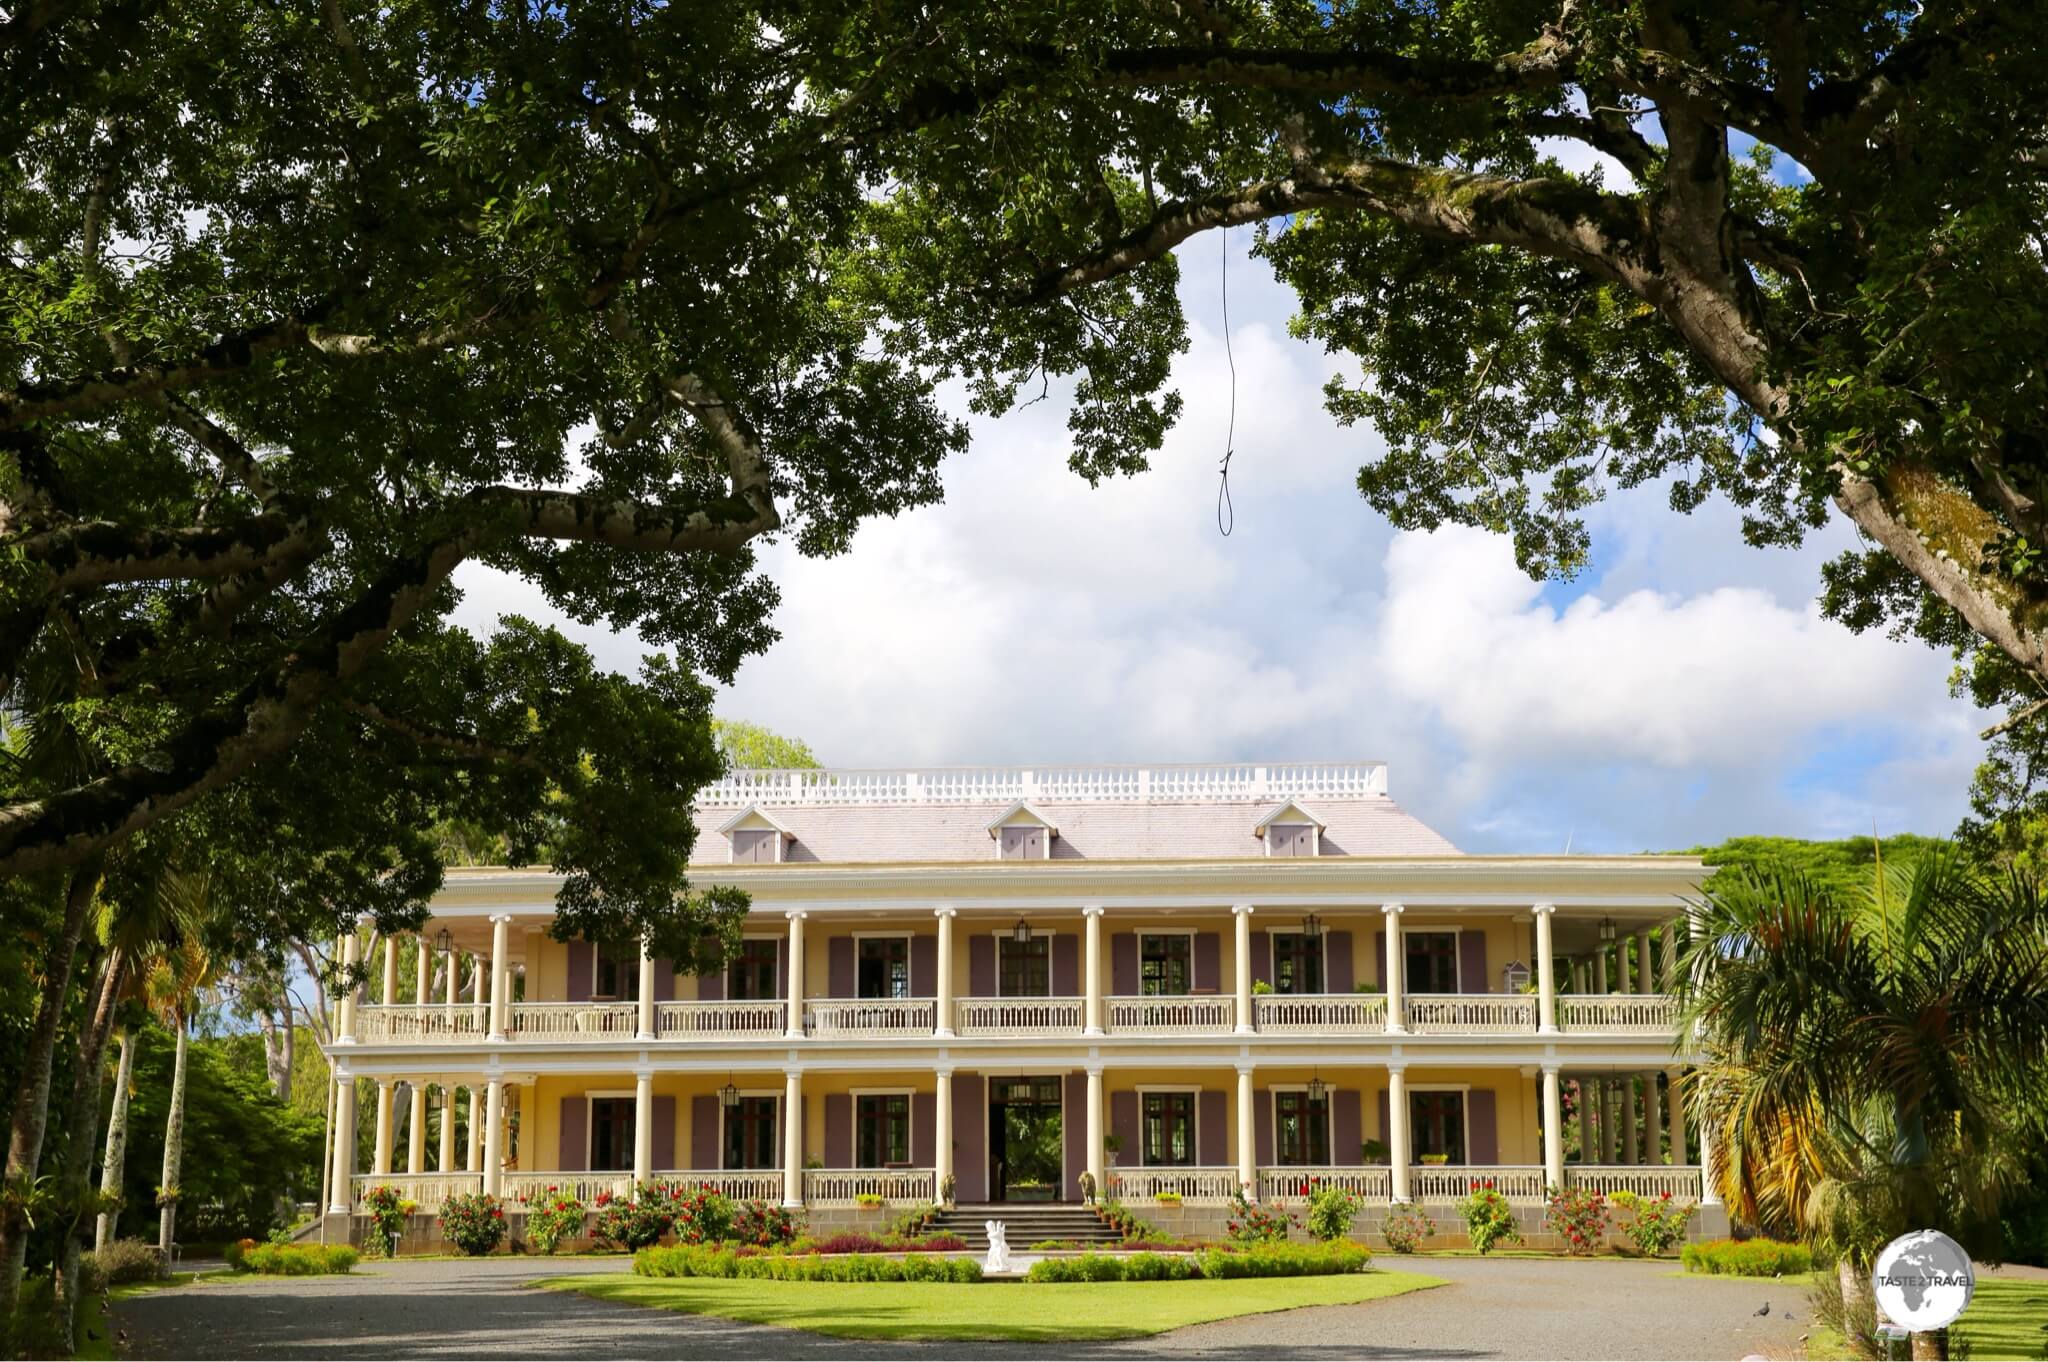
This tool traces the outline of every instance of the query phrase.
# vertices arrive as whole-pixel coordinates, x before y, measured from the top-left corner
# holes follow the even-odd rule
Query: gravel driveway
[[[224,1279],[132,1297],[113,1308],[125,1356],[140,1358],[488,1357],[493,1358],[886,1358],[904,1356],[1008,1358],[1091,1357],[1270,1358],[1276,1355],[1340,1358],[1738,1358],[1755,1351],[1791,1357],[1808,1325],[1804,1291],[1778,1282],[1680,1278],[1673,1264],[1505,1259],[1433,1258],[1411,1260],[1417,1270],[1450,1279],[1450,1286],[1357,1305],[1310,1308],[1199,1325],[1145,1340],[1081,1347],[1071,1345],[858,1343],[802,1332],[595,1301],[578,1295],[525,1289],[523,1284],[550,1272],[624,1271],[624,1259],[430,1261],[367,1265],[348,1277]],[[1769,1317],[1754,1313],[1768,1300]]]

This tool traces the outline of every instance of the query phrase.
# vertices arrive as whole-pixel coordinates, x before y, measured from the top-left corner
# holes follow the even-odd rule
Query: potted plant
[[[856,1193],[855,1200],[856,1206],[865,1210],[874,1210],[881,1209],[885,1203],[884,1197],[879,1193]]]
[[[1103,1146],[1107,1156],[1107,1162],[1110,1167],[1115,1167],[1117,1163],[1117,1157],[1122,1147],[1123,1142],[1120,1134],[1112,1133],[1104,1137]]]
[[[1446,1165],[1448,1161],[1448,1155],[1444,1153],[1426,1153],[1420,1156],[1420,1162],[1425,1165],[1436,1166]]]
[[[1160,1189],[1155,1194],[1155,1200],[1160,1206],[1177,1207],[1183,1205],[1183,1195],[1179,1191],[1168,1189]]]
[[[1367,1165],[1387,1165],[1390,1161],[1390,1153],[1387,1145],[1382,1141],[1375,1139],[1365,1139],[1362,1145],[1362,1162]]]

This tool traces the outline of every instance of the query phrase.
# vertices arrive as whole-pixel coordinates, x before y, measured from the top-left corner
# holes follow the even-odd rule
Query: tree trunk
[[[159,1195],[160,1205],[159,1249],[165,1276],[171,1272],[182,1148],[182,1129],[184,1114],[188,1043],[186,1014],[181,1006],[175,1014],[177,1030],[173,1080],[167,1124]]]
[[[66,1122],[66,1141],[59,1162],[59,1198],[65,1212],[60,1223],[53,1315],[58,1337],[71,1340],[72,1350],[77,1348],[79,1266],[86,1207],[91,1191],[91,1150],[95,1144],[105,1045],[110,1037],[126,964],[125,954],[118,947],[107,955],[101,974],[93,1013],[80,1037],[78,1062]]]
[[[53,1057],[78,942],[98,883],[104,857],[96,853],[79,864],[71,873],[60,934],[51,945],[37,1015],[30,1032],[10,1132],[5,1178],[6,1187],[28,1193],[38,1177],[42,1146],[46,1132]],[[0,1356],[14,1356],[13,1328],[27,1248],[27,1228],[20,1209],[10,1200],[0,1202]]]
[[[1911,1357],[1917,1362],[1945,1362],[1949,1355],[1949,1330],[1943,1329],[1934,1331],[1916,1332],[1910,1335]]]
[[[281,1036],[275,1015],[267,1008],[257,1010],[257,1020],[264,1048],[267,1078],[275,1094],[281,1099],[289,1099],[291,1061],[288,1038],[289,1028]]]
[[[119,1195],[124,1181],[128,1112],[136,1038],[124,1029],[120,1043],[121,1051],[106,1143],[101,1182],[102,1199]],[[103,1248],[114,1239],[118,1224],[118,1211],[106,1208],[98,1215],[95,1236],[95,1252]]]
[[[1843,1331],[1846,1341],[1853,1350],[1875,1338],[1875,1305],[1870,1276],[1866,1268],[1853,1262],[1846,1252],[1837,1257],[1837,1273],[1843,1305]]]

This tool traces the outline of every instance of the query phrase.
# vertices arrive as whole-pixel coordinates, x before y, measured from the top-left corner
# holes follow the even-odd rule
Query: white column
[[[1544,1064],[1541,1075],[1542,1098],[1543,1149],[1547,1187],[1562,1189],[1564,1185],[1564,1150],[1559,1067],[1553,1064]]]
[[[379,1002],[387,1006],[397,1005],[397,986],[398,944],[396,936],[387,936],[384,942],[384,955],[381,992]]]
[[[1405,954],[1402,941],[1401,920],[1404,908],[1400,903],[1389,903],[1382,907],[1385,924],[1386,950],[1385,969],[1386,1033],[1399,1034],[1405,1032],[1404,981]],[[1405,1168],[1395,1174],[1405,1186]],[[1406,1125],[1404,1120],[1395,1122],[1397,1127]],[[1407,1200],[1404,1194],[1396,1200]]]
[[[466,1102],[467,1124],[463,1165],[463,1171],[478,1172],[482,1170],[482,1147],[485,1124],[484,1114],[480,1109],[480,1095],[477,1086],[472,1082],[466,1086]]]
[[[455,1170],[456,1091],[453,1086],[443,1083],[441,1087],[441,1125],[439,1143],[437,1171],[444,1174]]]
[[[784,1159],[784,1185],[783,1206],[792,1208],[802,1205],[802,1074],[800,1070],[787,1071],[783,1109]],[[801,914],[792,914],[793,921],[801,919]]]
[[[460,952],[451,946],[445,954],[444,961],[446,973],[445,992],[445,1009],[447,1013],[451,1032],[453,1027],[453,1015],[459,999]]]
[[[1574,1079],[1574,1085],[1577,1097],[1575,1108],[1578,1137],[1582,1164],[1592,1164],[1597,1162],[1594,1145],[1594,1132],[1591,1113],[1593,1095],[1584,1078]]]
[[[1086,1166],[1093,1179],[1098,1196],[1106,1195],[1107,1187],[1104,1175],[1103,1124],[1103,1075],[1100,1065],[1091,1065],[1086,1072]]]
[[[1236,1014],[1235,1032],[1248,1035],[1254,1031],[1254,1018],[1251,964],[1251,917],[1255,910],[1251,904],[1242,904],[1233,906],[1234,926]],[[1241,1091],[1248,1091],[1247,1087],[1241,1082]]]
[[[634,1152],[635,1195],[641,1185],[651,1181],[653,1142],[653,1102],[652,1071],[643,1069],[636,1072],[636,1114]]]
[[[1389,1065],[1389,1145],[1393,1203],[1410,1202],[1410,1117],[1404,1065]]]
[[[1619,1076],[1617,1085],[1622,1111],[1622,1163],[1636,1166],[1640,1161],[1636,1091],[1636,1087],[1633,1074],[1625,1072]]]
[[[486,1085],[487,1099],[484,1123],[483,1178],[483,1192],[494,1196],[499,1195],[502,1187],[502,1163],[504,1156],[504,1083],[501,1076],[490,1075]],[[472,1106],[475,1092],[472,1088]]]
[[[656,1038],[654,993],[655,975],[655,964],[643,936],[640,946],[639,965],[637,1027],[636,1040],[650,1041]]]
[[[1105,1035],[1101,973],[1102,906],[1088,906],[1083,909],[1085,924],[1085,1017],[1084,1034],[1090,1036]]]
[[[354,1075],[344,1071],[336,1076],[337,1087],[333,1168],[328,1213],[347,1214],[352,1208],[352,1181],[355,1169],[357,1137]]]
[[[1238,1175],[1240,1183],[1244,1185],[1248,1199],[1257,1200],[1256,1129],[1253,1098],[1253,1068],[1247,1064],[1237,1068],[1237,1121]]]
[[[1553,936],[1554,904],[1534,905],[1537,974],[1539,987],[1539,1034],[1554,1034],[1558,1031]]]
[[[356,1000],[357,989],[352,982],[341,996],[338,1003],[338,1044],[355,1044]],[[360,940],[353,927],[342,941],[340,958],[345,966],[353,967],[359,960]]]
[[[1662,1117],[1663,1107],[1657,1087],[1657,1073],[1653,1070],[1643,1072],[1639,1075],[1643,1091],[1643,1105],[1645,1125],[1645,1147],[1643,1163],[1655,1166],[1664,1162],[1662,1150]]]
[[[413,1080],[410,1085],[407,1173],[417,1175],[424,1172],[428,1102],[427,1085],[423,1081]],[[416,978],[415,1005],[421,1012],[424,1026],[424,1012],[430,1000],[432,965],[432,953],[426,939],[416,936]]]
[[[1596,952],[1593,959],[1594,992],[1603,995],[1609,993],[1608,960],[1609,954],[1608,943],[1603,942]]]
[[[379,1176],[390,1175],[393,1137],[394,1089],[393,1080],[379,1079],[376,1084],[378,1089],[375,1138],[373,1152],[373,1174]]]
[[[954,1171],[953,1128],[953,1070],[942,1068],[936,1071],[935,1120],[935,1192],[940,1201],[948,1200],[945,1189],[946,1180]],[[946,918],[941,916],[942,932]]]
[[[509,914],[498,914],[491,917],[493,928],[491,955],[489,968],[490,984],[489,1042],[504,1042],[507,1038],[507,974],[509,967],[509,928],[512,918]]]
[[[1671,1163],[1675,1166],[1681,1166],[1689,1162],[1688,1141],[1679,1071],[1673,1070],[1666,1073],[1666,1093],[1670,1130]]]
[[[958,911],[948,905],[934,909],[938,924],[935,1037],[949,1038],[954,1035],[954,923]],[[941,1083],[943,1109],[950,1110],[950,1090],[948,1084]],[[945,1160],[950,1169],[950,1154]]]
[[[487,1034],[491,1026],[486,1013],[487,998],[486,961],[482,956],[474,954],[471,958],[471,976],[470,991],[472,1008],[479,1032]]]
[[[804,922],[807,915],[803,910],[788,910],[785,915],[789,923],[788,954],[788,988],[786,1034],[790,1039],[804,1036]],[[792,1199],[787,1204],[799,1204],[798,1200]]]
[[[1699,1158],[1702,1180],[1701,1205],[1721,1205],[1714,1173],[1714,1154],[1712,1125],[1703,1113],[1698,1128]]]
[[[1650,932],[1647,927],[1636,932],[1637,952],[1637,992],[1643,994],[1654,993],[1655,987]]]

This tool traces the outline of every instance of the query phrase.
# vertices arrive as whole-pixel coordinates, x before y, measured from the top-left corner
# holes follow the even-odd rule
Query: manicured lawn
[[[2031,1361],[2048,1355],[2048,1282],[2007,1278],[1980,1278],[1969,1306],[1953,1328],[1967,1336],[1973,1362]],[[1835,1358],[1848,1356],[1838,1332],[1819,1327],[1807,1345],[1810,1358]]]
[[[574,1290],[598,1299],[808,1330],[846,1338],[954,1341],[1096,1341],[1147,1336],[1187,1325],[1248,1314],[1374,1300],[1443,1284],[1442,1279],[1406,1272],[1378,1271],[1341,1276],[1213,1281],[1060,1284],[1005,1282],[975,1284],[778,1282],[760,1280],[642,1277],[614,1275],[552,1278],[535,1284],[549,1289]]]

